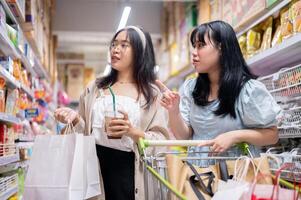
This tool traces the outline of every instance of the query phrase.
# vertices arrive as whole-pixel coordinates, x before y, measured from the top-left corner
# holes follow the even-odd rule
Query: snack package
[[[281,31],[282,40],[283,39],[285,39],[291,36],[293,32],[293,26],[291,21],[290,18],[289,8],[287,7],[283,9],[280,12]]]
[[[260,50],[261,51],[263,51],[270,48],[271,47],[272,33],[273,21],[273,17],[269,17],[264,23],[262,23],[261,27],[264,31],[264,32],[261,45]]]
[[[261,42],[261,35],[259,31],[255,28],[250,29],[247,33],[247,51],[248,57],[250,57],[257,53],[258,49],[259,50]]]
[[[18,96],[18,90],[16,89],[12,90],[8,90],[7,93],[7,97],[5,109],[5,112],[13,115],[16,115],[16,109],[15,109]]]
[[[276,44],[280,44],[282,42],[281,31],[281,27],[282,26],[278,25],[275,32],[272,40],[271,45],[273,48]]]
[[[13,71],[13,75],[16,79],[20,81],[21,79],[21,62],[18,60],[14,60]]]
[[[239,37],[238,40],[240,48],[245,59],[246,57],[247,59],[247,46],[246,35],[243,35]]]
[[[293,24],[293,32],[296,33],[301,32],[301,0],[294,0],[291,5],[290,12],[290,19]]]

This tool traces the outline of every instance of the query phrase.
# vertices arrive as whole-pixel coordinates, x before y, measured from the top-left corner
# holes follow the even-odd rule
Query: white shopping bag
[[[96,151],[95,139],[94,136],[84,136],[84,155],[85,160],[84,171],[86,171],[85,188],[86,193],[85,194],[85,199],[87,199],[101,194],[100,186],[99,169],[99,164]]]
[[[71,134],[67,135],[44,135],[36,137],[32,155],[25,183],[24,196],[24,200],[82,200],[86,198],[89,180],[88,179],[87,165],[89,156],[85,150],[87,138],[91,136],[84,136],[81,134]],[[99,177],[98,169],[97,170],[89,173],[93,173],[95,176]],[[98,183],[98,195],[100,192],[100,186]],[[96,157],[96,150],[95,152],[94,151]],[[97,195],[96,192],[93,194]]]
[[[224,200],[226,196],[226,199],[236,200],[240,200],[242,196],[243,196],[245,192],[249,191],[250,185],[249,183],[235,181],[233,180],[229,180],[226,182],[219,180],[218,183],[218,187],[217,191],[214,195],[212,199],[213,200]]]

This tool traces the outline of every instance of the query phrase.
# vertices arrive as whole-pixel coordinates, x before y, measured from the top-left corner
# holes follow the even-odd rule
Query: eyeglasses
[[[119,46],[120,50],[123,51],[124,51],[131,46],[129,42],[125,41],[117,42],[119,41],[116,41],[112,42],[110,46],[110,50],[113,50]]]

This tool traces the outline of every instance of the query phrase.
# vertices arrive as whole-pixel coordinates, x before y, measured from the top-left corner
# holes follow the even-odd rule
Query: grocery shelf
[[[11,163],[19,161],[19,155],[17,154],[13,154],[15,155],[5,156],[1,156],[0,159],[0,166],[6,165]]]
[[[6,70],[0,65],[0,75],[4,77],[7,82],[9,87],[14,89],[16,88],[20,88],[32,99],[34,99],[34,94],[32,90],[23,84],[18,81]]]
[[[6,200],[13,195],[18,192],[18,188],[16,185],[15,187],[8,189],[5,193],[0,196],[0,200]]]
[[[262,22],[270,16],[271,16],[287,5],[292,1],[290,0],[284,0],[282,1],[269,9],[268,9],[259,16],[258,15],[255,19],[251,20],[236,28],[235,27],[236,34],[237,32],[237,37],[241,36],[243,34],[249,30],[253,27]]]
[[[180,86],[179,85],[183,82],[184,82],[185,77],[194,72],[196,70],[190,65],[188,65],[177,73],[171,76],[165,81],[164,80],[164,84],[171,89],[174,87]]]
[[[5,33],[6,31],[1,28],[0,29],[0,41],[1,45],[0,46],[0,50],[6,54],[8,56],[10,56],[15,59],[18,58],[20,58],[20,56],[12,42],[10,41],[9,37]]]
[[[19,124],[21,122],[20,119],[10,114],[5,113],[1,112],[0,113],[0,121],[5,122],[11,124]]]
[[[280,127],[282,128],[278,128],[279,139],[280,138],[284,139],[291,138],[301,138],[301,127],[291,127],[293,128],[285,127]]]
[[[18,88],[20,88],[20,82],[15,79],[4,67],[0,65],[0,75],[6,80],[6,84],[11,88],[13,89]]]
[[[50,79],[41,62],[39,59],[40,58],[35,58],[34,61],[33,69],[34,69],[36,73],[39,77],[44,78],[49,81]]]
[[[0,0],[1,3],[6,13],[12,21],[13,23],[17,24],[17,22],[16,18],[13,14],[10,8],[9,7],[9,6],[6,1],[7,0]]]
[[[49,80],[48,76],[40,62],[41,56],[34,38],[31,31],[33,27],[32,27],[31,23],[25,23],[25,21],[20,20],[14,16],[9,6],[5,0],[0,0],[0,1],[8,15],[15,24],[18,24],[21,29],[23,34],[30,46],[38,60],[34,65],[32,68],[27,58],[23,55],[20,55],[14,46],[12,46],[12,42],[8,43],[10,47],[11,48],[5,48],[5,46],[2,46],[2,43],[6,44],[8,38],[4,39],[2,39],[3,30],[0,30],[1,33],[0,36],[0,42],[1,44],[0,49],[2,49],[7,50],[3,52],[7,54],[8,55],[14,55],[14,58],[21,58],[27,70],[28,69],[33,75],[37,74],[39,77],[48,79]]]
[[[23,84],[22,83],[20,88],[27,94],[29,98],[34,99],[34,92],[29,88],[25,85]]]
[[[270,74],[275,72],[279,70],[280,68],[293,66],[298,64],[301,63],[301,59],[300,55],[301,49],[301,33],[298,33],[286,39],[280,44],[279,44],[256,55],[247,60],[247,64],[248,64],[252,72],[258,75],[262,76]]]
[[[25,53],[22,53],[19,49],[18,52],[19,50],[21,57],[20,55],[23,64],[27,71],[30,72],[34,77],[36,74],[36,73],[33,69],[32,65],[28,59],[24,54]]]
[[[12,10],[16,10],[15,11],[17,15],[18,16],[14,15],[15,19],[17,19],[19,23],[24,23],[25,21],[25,13],[22,13],[22,10],[20,9],[19,2],[17,1],[15,2],[6,3],[8,4],[8,5],[11,9],[9,10],[13,11]],[[13,12],[11,13],[14,14]]]

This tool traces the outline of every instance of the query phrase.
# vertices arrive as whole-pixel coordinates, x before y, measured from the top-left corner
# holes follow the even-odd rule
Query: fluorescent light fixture
[[[131,7],[127,6],[126,6],[123,11],[122,15],[117,31],[125,27],[131,10]]]
[[[109,64],[107,64],[103,73],[103,77],[104,76],[110,75],[109,74],[111,70],[111,65]]]
[[[127,6],[126,6],[123,11],[121,19],[118,27],[116,32],[121,29],[125,27],[131,10],[131,7]],[[110,52],[108,52],[107,56],[108,64],[107,64],[105,69],[103,73],[103,76],[105,76],[109,74],[111,70],[111,65]]]

